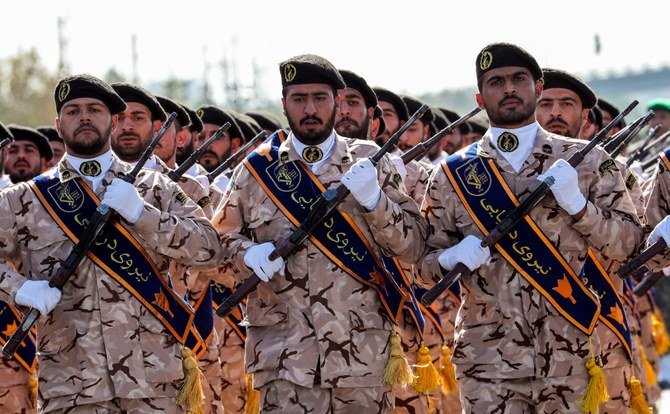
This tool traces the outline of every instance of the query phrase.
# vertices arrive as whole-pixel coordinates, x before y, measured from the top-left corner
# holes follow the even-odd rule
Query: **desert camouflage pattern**
[[[39,408],[43,413],[82,405],[109,401],[115,398],[132,399],[175,398],[183,376],[180,346],[157,319],[121,285],[86,258],[64,288],[61,301],[47,318],[40,318],[36,325],[39,368]],[[210,261],[220,250],[219,238],[199,207],[184,195],[176,184],[160,174],[143,169],[135,185],[145,201],[144,213],[135,225],[124,225],[145,248],[159,270],[165,275],[172,259],[187,265],[211,265]],[[13,304],[14,295],[26,278],[48,280],[71,251],[73,244],[45,210],[27,183],[21,183],[3,191],[0,198],[0,257],[23,263],[22,275],[1,264],[0,297]],[[130,172],[131,166],[115,158],[96,193],[101,198],[113,178]],[[66,156],[55,169],[63,181],[73,179],[80,174],[69,165]]]
[[[110,401],[104,401],[93,404],[88,404],[57,410],[53,413],[60,414],[131,414],[153,414],[157,413],[166,414],[180,414],[185,412],[181,407],[174,405],[174,398],[164,397],[158,398],[131,399],[121,398],[115,398]]]
[[[225,319],[215,316],[215,327],[220,339],[220,347],[221,363],[220,367],[221,375],[221,384],[223,405],[226,413],[244,413],[247,401],[247,377],[245,373],[244,352],[245,344]]]
[[[310,242],[306,242],[286,261],[286,277],[276,276],[266,284],[262,284],[248,298],[246,319],[247,335],[245,362],[247,372],[254,374],[254,387],[262,389],[271,381],[281,379],[300,386],[321,388],[378,387],[387,361],[389,335],[392,325],[375,292],[346,274]],[[238,166],[232,176],[232,190],[212,221],[223,238],[223,263],[230,263],[230,269],[238,282],[251,274],[243,260],[246,250],[254,244],[270,241],[277,245],[292,233],[293,227],[244,166]],[[377,207],[371,212],[364,211],[353,197],[348,197],[339,208],[349,214],[376,251],[404,259],[418,257],[423,249],[425,224],[414,201],[402,192],[393,178],[396,171],[389,158],[384,157],[377,166],[382,195]],[[315,175],[327,187],[339,185],[340,177],[359,159],[373,155],[379,148],[369,141],[347,139],[336,135],[334,153]],[[278,152],[288,154],[288,160],[301,160],[291,144],[295,138],[291,135],[280,147]]]
[[[26,369],[14,360],[7,360],[3,358],[0,362],[0,412],[5,413],[16,413],[25,414],[36,413],[37,409],[35,400],[31,395],[29,384],[30,375]]]
[[[588,336],[569,323],[521,276],[496,252],[492,252],[491,263],[461,278],[463,304],[456,319],[454,360],[460,380],[515,379],[573,377],[575,381],[586,384],[588,375],[584,364],[590,355],[590,341],[596,355],[600,349],[597,335]],[[615,260],[624,261],[633,251],[642,235],[633,204],[627,192],[621,175],[604,152],[596,147],[577,168],[580,188],[588,200],[584,216],[577,222],[558,206],[553,196],[549,195],[531,214],[532,218],[561,252],[576,273],[580,271],[585,258],[586,248],[590,247]],[[442,250],[456,244],[466,235],[483,236],[462,205],[443,171],[437,171],[431,178],[422,211],[429,224],[426,255],[421,263],[421,276],[425,284],[435,283],[443,274],[437,259]],[[569,139],[548,133],[539,128],[533,151],[517,174],[492,145],[490,133],[486,134],[480,143],[477,155],[495,160],[506,182],[519,199],[539,185],[536,177],[560,158],[566,159],[583,145],[583,141]],[[471,395],[464,389],[461,396]]]
[[[637,309],[639,313],[640,333],[641,331],[640,340],[642,351],[653,368],[655,373],[658,373],[660,368],[660,357],[656,349],[653,332],[653,326],[652,317],[654,313],[654,306],[653,299],[646,295],[638,299]],[[648,405],[655,405],[661,394],[660,386],[646,377],[644,383],[645,389],[645,394]]]

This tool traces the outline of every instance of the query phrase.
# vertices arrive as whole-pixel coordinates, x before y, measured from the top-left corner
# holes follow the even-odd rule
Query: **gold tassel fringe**
[[[667,353],[670,349],[670,338],[668,333],[667,328],[662,315],[657,308],[651,316],[652,320],[652,334],[654,342],[655,347],[658,355],[661,356]]]
[[[392,388],[396,386],[405,387],[414,382],[414,375],[405,355],[402,347],[401,340],[397,332],[397,327],[394,325],[390,338],[390,342],[389,359],[385,368],[382,380],[382,385]]]
[[[631,408],[634,414],[652,414],[651,406],[649,407],[645,399],[642,389],[642,385],[640,381],[633,375],[629,384],[629,391],[631,399]]]
[[[451,351],[447,345],[443,344],[441,349],[440,370],[441,375],[442,379],[442,391],[446,394],[458,391],[458,382],[456,379],[455,371],[455,367],[451,361],[452,355]]]
[[[414,368],[414,380],[412,383],[412,388],[420,394],[428,394],[436,390],[441,387],[441,379],[440,374],[432,362],[429,349],[422,343],[418,353],[417,364],[413,366]]]
[[[204,414],[203,409],[205,398],[202,388],[202,373],[195,358],[189,348],[185,347],[181,350],[182,364],[185,376],[183,385],[179,392],[176,402],[185,408],[189,414]]]
[[[605,377],[603,370],[596,362],[592,352],[592,356],[587,360],[586,365],[590,378],[585,392],[580,399],[580,407],[583,413],[588,414],[598,414],[600,405],[601,405],[609,400],[610,396],[609,396],[606,384]]]
[[[639,351],[642,366],[644,370],[645,376],[645,381],[648,386],[652,386],[656,384],[657,380],[656,373],[652,365],[648,359],[644,347],[640,344],[639,348],[640,352]]]
[[[37,400],[38,386],[38,379],[36,375],[35,374],[31,374],[28,380],[28,387],[30,392],[30,396],[33,401]]]
[[[246,388],[246,399],[245,414],[258,414],[260,411],[260,391],[253,389],[253,374],[247,374]]]

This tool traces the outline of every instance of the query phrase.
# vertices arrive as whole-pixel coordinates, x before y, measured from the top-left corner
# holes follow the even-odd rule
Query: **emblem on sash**
[[[286,164],[276,161],[266,168],[266,173],[272,180],[276,188],[283,192],[292,192],[299,186],[302,177],[299,169],[288,168]]]
[[[68,213],[73,213],[77,211],[82,207],[84,199],[83,198],[83,191],[75,180],[71,180],[64,183],[56,182],[55,184],[49,187],[47,191],[49,195],[53,200],[55,205],[62,211]]]
[[[504,152],[512,152],[518,148],[519,142],[518,137],[514,134],[506,131],[501,134],[498,138],[497,143],[499,149]]]
[[[458,178],[464,185],[465,190],[472,196],[480,196],[487,193],[489,190],[491,182],[491,178],[486,169],[481,163],[481,159],[477,158],[473,158],[471,161],[462,165],[457,168],[457,174]]]
[[[323,157],[323,151],[319,147],[315,146],[308,146],[303,149],[302,154],[302,158],[307,162],[311,164],[320,161]]]
[[[84,175],[87,176],[97,177],[101,172],[101,164],[97,161],[86,161],[80,165],[79,171]]]

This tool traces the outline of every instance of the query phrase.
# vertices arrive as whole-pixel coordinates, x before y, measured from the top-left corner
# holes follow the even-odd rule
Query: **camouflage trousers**
[[[35,401],[30,396],[30,391],[28,386],[24,384],[0,388],[0,413],[8,413],[25,414],[36,413]]]
[[[439,390],[428,396],[418,394],[410,388],[395,389],[395,407],[392,412],[396,414],[447,414],[462,413],[461,405],[459,393],[458,391],[446,394]]]
[[[632,365],[609,368],[604,369],[608,392],[611,399],[600,407],[600,414],[627,414],[631,412],[630,405],[630,395],[628,387],[632,374]]]
[[[261,396],[261,413],[304,414],[308,413],[331,414],[343,414],[348,413],[365,414],[390,413],[393,406],[393,392],[386,387],[352,388],[325,388],[317,387],[309,388],[300,386],[284,380],[273,380],[260,388]]]
[[[174,397],[161,397],[157,398],[131,399],[115,398],[110,401],[105,401],[92,404],[88,404],[52,411],[52,413],[59,414],[153,414],[157,413],[168,414],[182,414],[186,412],[180,406],[176,404]]]
[[[585,390],[588,382],[588,376],[578,376],[547,378],[495,379],[476,378],[464,376],[461,380],[461,401],[464,414],[478,414],[482,413],[499,414],[582,414],[577,402]]]

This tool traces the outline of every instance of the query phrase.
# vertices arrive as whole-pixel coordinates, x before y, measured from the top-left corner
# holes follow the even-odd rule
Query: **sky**
[[[3,3],[3,22],[0,26],[0,59],[20,51],[37,48],[46,67],[56,69],[58,61],[57,17],[65,18],[64,32],[67,39],[66,56],[71,72],[103,76],[111,66],[129,77],[132,73],[131,35],[137,38],[139,84],[146,85],[172,76],[201,79],[206,71],[213,87],[219,89],[223,78],[221,63],[223,55],[236,61],[236,75],[242,85],[251,85],[254,63],[259,71],[263,93],[268,98],[279,99],[281,90],[278,63],[296,54],[313,53],[325,57],[337,67],[356,71],[371,84],[414,95],[473,85],[475,81],[475,57],[481,48],[491,42],[505,41],[518,44],[535,56],[541,66],[560,68],[587,78],[594,72],[603,74],[661,66],[670,62],[665,40],[670,6],[667,2],[640,0],[635,2],[575,1],[547,2],[520,0],[510,1],[401,1],[397,0],[283,1],[172,1],[40,1]],[[594,37],[599,34],[602,53],[595,55]]]

